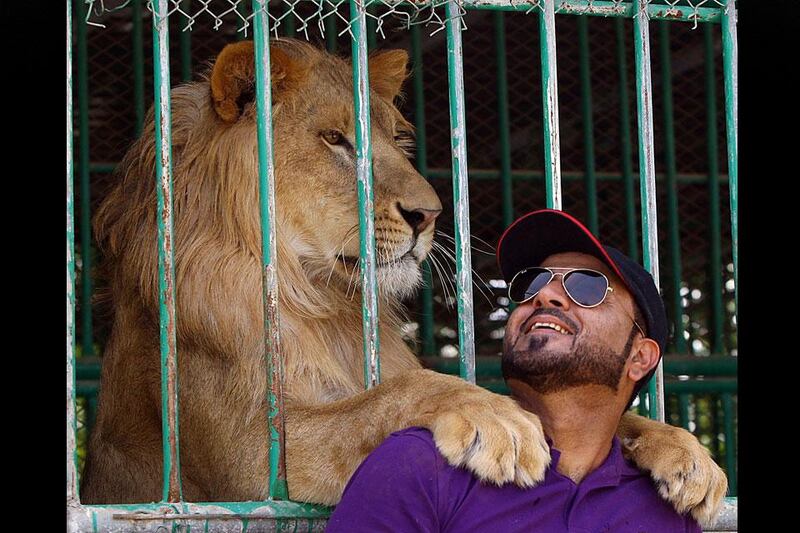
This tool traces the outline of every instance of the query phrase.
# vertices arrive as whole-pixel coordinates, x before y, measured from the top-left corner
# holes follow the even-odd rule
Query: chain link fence
[[[667,299],[669,316],[685,339],[685,355],[737,354],[730,225],[723,222],[720,236],[710,234],[712,188],[719,196],[719,218],[729,220],[724,98],[709,99],[710,88],[723,95],[720,28],[715,24],[697,25],[696,18],[701,8],[723,6],[719,0],[665,0],[640,3],[639,7],[690,11],[685,23],[670,23],[666,41],[670,55],[673,117],[676,125],[674,155],[677,173],[677,217],[681,278],[675,281],[669,266],[673,255],[666,229],[667,159],[662,62],[658,49],[659,22],[652,22],[652,76],[658,204],[660,209],[659,247],[665,297],[679,284],[680,310]],[[493,0],[461,0],[460,18],[463,23],[464,73],[474,279],[484,289],[474,291],[476,353],[481,356],[499,357],[508,307],[492,251],[505,226],[500,178],[501,152],[508,149],[513,178],[513,217],[545,206],[542,89],[538,52],[540,42],[533,10],[542,9],[542,0],[506,2],[516,10],[501,13],[469,8]],[[89,121],[86,130],[76,129],[76,143],[89,142],[91,210],[102,197],[112,178],[110,171],[140,132],[145,103],[152,102],[152,12],[146,0],[86,0]],[[588,24],[588,57],[594,149],[593,169],[598,178],[596,201],[601,239],[641,258],[640,205],[638,183],[633,23],[630,19],[591,17]],[[446,214],[452,203],[450,132],[446,63],[445,2],[372,1],[366,2],[372,47],[418,49],[425,94],[415,95],[408,80],[402,111],[414,124],[417,110],[424,111],[428,176],[446,208],[438,223],[440,246],[452,249],[452,217]],[[169,0],[170,56],[173,86],[196,78],[228,42],[252,37],[252,2],[248,0]],[[587,169],[584,135],[587,124],[581,108],[585,94],[580,76],[579,17],[561,16],[556,25],[564,210],[586,221],[589,207],[584,180]],[[284,0],[268,2],[271,35],[306,39],[333,52],[350,56],[350,8],[348,0]],[[458,353],[457,316],[448,280],[456,266],[442,248],[437,249],[433,280],[435,356],[453,357]],[[722,418],[719,399],[706,394],[692,407],[689,425],[719,459],[725,448],[716,420]],[[635,247],[630,250],[623,165],[625,124],[620,121],[621,94],[627,94],[630,166],[634,181]],[[587,12],[630,8],[632,2],[610,1],[556,2],[557,12],[567,4]],[[422,303],[409,301],[408,337],[421,353]],[[712,278],[715,271],[722,275],[723,331],[715,331]],[[498,88],[496,42],[504,38],[508,85]],[[508,146],[502,146],[497,111],[505,98],[510,111]],[[92,332],[100,354],[109,322],[98,314]],[[711,264],[710,242],[720,239],[722,264]],[[679,424],[678,409],[672,397],[666,406],[671,423]],[[716,125],[716,152],[709,151],[709,124]],[[708,175],[715,164],[720,179],[712,185]],[[498,16],[505,22],[502,35],[496,31]],[[706,39],[710,39],[713,53],[709,59]],[[423,37],[414,42],[411,27]],[[679,351],[673,338],[669,353]],[[78,313],[77,336],[83,335]]]

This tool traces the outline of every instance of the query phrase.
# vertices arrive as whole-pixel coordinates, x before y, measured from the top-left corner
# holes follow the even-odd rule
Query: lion
[[[410,426],[428,427],[445,459],[492,483],[531,486],[541,480],[551,457],[538,418],[509,399],[454,377],[424,369],[401,336],[402,300],[420,286],[420,265],[431,249],[435,220],[443,209],[437,194],[408,161],[414,145],[414,130],[394,104],[408,73],[408,54],[401,49],[376,52],[369,61],[382,383],[365,392],[362,364],[362,327],[359,280],[352,71],[350,62],[301,41],[281,39],[270,42],[273,112],[280,345],[284,375],[287,479],[290,499],[334,506],[357,465],[390,433]],[[268,455],[267,406],[255,105],[253,43],[245,41],[225,46],[203,79],[172,88],[174,237],[182,494],[187,501],[238,501],[267,498]],[[93,229],[102,252],[101,272],[107,283],[105,297],[114,312],[103,362],[96,424],[91,436],[80,494],[83,503],[130,503],[160,500],[162,479],[161,411],[158,302],[154,116],[150,109],[143,132],[118,165],[116,181],[96,212]],[[696,439],[686,431],[630,414],[625,416],[619,430],[629,458],[651,473],[668,501],[706,523],[714,516],[726,488],[725,476]]]

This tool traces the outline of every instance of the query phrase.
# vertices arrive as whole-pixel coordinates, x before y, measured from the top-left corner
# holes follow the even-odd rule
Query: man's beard
[[[534,390],[543,394],[557,392],[571,387],[594,384],[606,386],[616,392],[636,331],[634,326],[623,349],[619,354],[606,345],[595,342],[579,341],[575,336],[570,348],[565,351],[551,351],[546,348],[548,339],[541,336],[517,337],[514,346],[504,345],[502,360],[502,372],[505,379],[514,378],[526,383]]]

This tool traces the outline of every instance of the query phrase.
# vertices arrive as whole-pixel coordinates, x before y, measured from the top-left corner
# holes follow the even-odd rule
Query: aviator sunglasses
[[[518,272],[509,283],[508,290],[509,297],[514,303],[519,304],[525,303],[537,295],[539,291],[552,281],[556,275],[560,275],[563,289],[569,298],[578,305],[585,308],[593,308],[601,304],[609,293],[613,291],[608,279],[603,273],[592,269],[582,268],[529,267]],[[644,331],[634,319],[630,317],[638,330],[645,336]]]

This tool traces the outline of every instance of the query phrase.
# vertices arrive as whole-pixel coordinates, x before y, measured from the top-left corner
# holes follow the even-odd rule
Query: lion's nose
[[[398,204],[398,209],[404,219],[409,225],[415,233],[420,233],[431,224],[433,223],[437,216],[441,213],[442,209],[428,209],[418,208],[411,210],[407,210]]]

